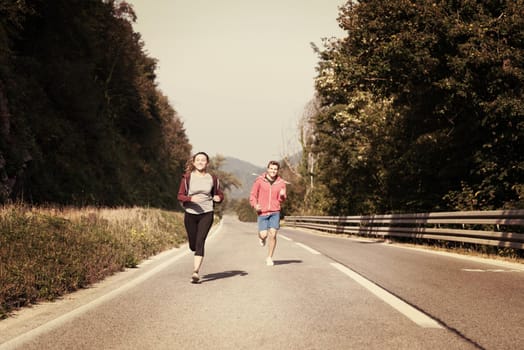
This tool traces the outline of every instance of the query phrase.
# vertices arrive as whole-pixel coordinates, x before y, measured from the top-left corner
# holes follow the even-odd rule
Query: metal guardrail
[[[436,212],[429,213],[399,214],[356,216],[285,216],[286,225],[336,233],[343,233],[374,237],[405,237],[409,238],[460,242],[520,249],[524,249],[524,210],[494,210],[490,211]],[[510,232],[517,227],[519,232]]]

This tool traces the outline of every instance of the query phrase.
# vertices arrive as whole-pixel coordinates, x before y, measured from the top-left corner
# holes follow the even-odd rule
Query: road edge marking
[[[4,342],[0,344],[0,350],[15,349],[30,341],[36,337],[49,331],[92,309],[93,308],[110,300],[122,293],[130,289],[163,270],[177,260],[189,254],[188,250],[182,251],[173,257],[141,275],[108,293],[101,296],[84,305],[78,307],[54,319]],[[221,227],[220,225],[216,230],[218,231]]]

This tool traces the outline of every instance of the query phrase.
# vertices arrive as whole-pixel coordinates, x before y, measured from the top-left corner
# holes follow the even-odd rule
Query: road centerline
[[[297,242],[296,241],[296,245],[300,246],[301,247],[306,250],[315,255],[320,255],[321,253],[310,247],[304,244]]]
[[[426,328],[433,328],[440,329],[444,328],[436,321],[427,315],[408,304],[392,294],[343,265],[339,263],[330,263],[332,266],[340,271],[368,290],[380,299],[388,304],[415,323],[421,327]]]

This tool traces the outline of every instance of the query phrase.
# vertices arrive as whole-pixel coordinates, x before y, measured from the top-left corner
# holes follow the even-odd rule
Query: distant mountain
[[[260,174],[265,171],[265,168],[257,166],[245,161],[230,157],[225,157],[225,160],[221,167],[221,170],[231,173],[237,177],[241,181],[242,187],[238,189],[233,188],[230,194],[231,199],[248,198],[253,183],[257,176],[252,174]]]

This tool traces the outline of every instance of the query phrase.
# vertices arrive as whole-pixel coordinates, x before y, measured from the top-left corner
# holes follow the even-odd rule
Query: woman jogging
[[[279,228],[281,204],[286,198],[286,183],[278,174],[280,166],[277,161],[270,161],[267,167],[267,171],[256,179],[252,187],[250,194],[250,205],[257,211],[258,217],[258,223],[259,239],[261,246],[264,246],[269,236],[268,255],[266,259],[266,265],[271,266],[274,264],[272,259],[276,245],[276,236]]]
[[[213,223],[214,215],[214,203],[223,201],[224,196],[220,187],[220,183],[217,177],[207,172],[207,167],[209,163],[209,156],[204,152],[198,152],[193,156],[186,169],[181,181],[177,197],[185,209],[184,219],[184,223],[187,234],[190,249],[194,252],[194,259],[193,272],[190,280],[194,283],[198,283],[200,279],[199,273],[203,259],[205,242],[209,231]]]

